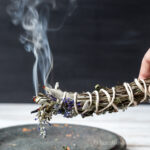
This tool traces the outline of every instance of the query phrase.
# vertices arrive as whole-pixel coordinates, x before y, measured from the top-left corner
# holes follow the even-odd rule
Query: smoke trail
[[[11,4],[8,6],[7,10],[8,14],[12,17],[12,22],[16,25],[21,25],[25,32],[24,34],[20,36],[20,40],[23,45],[24,43],[24,46],[27,52],[33,52],[33,53],[35,57],[35,61],[33,67],[33,82],[35,90],[36,95],[38,94],[38,90],[39,90],[38,86],[39,82],[38,75],[38,71],[40,71],[43,84],[47,86],[51,86],[49,85],[48,84],[48,78],[51,71],[53,67],[53,59],[50,47],[47,36],[47,31],[55,31],[60,29],[63,25],[67,16],[70,16],[76,7],[76,0],[60,0],[59,3],[55,0],[11,0]],[[68,2],[69,6],[67,11],[58,27],[50,28],[48,26],[48,21],[50,14],[49,10],[57,10],[59,7],[56,5],[64,6],[62,5],[66,3],[64,2]]]

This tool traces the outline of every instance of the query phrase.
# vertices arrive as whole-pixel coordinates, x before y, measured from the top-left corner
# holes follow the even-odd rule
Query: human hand
[[[141,79],[145,79],[150,78],[150,49],[148,49],[148,50],[144,56],[142,61],[140,70],[139,77],[137,78]]]

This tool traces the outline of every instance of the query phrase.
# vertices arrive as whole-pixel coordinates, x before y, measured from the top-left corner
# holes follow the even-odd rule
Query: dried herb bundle
[[[51,88],[45,87],[44,88],[47,94],[38,93],[40,94],[34,98],[34,101],[39,104],[40,104],[40,107],[36,110],[32,112],[37,112],[37,117],[39,121],[40,125],[40,131],[43,136],[47,135],[46,134],[45,129],[43,125],[49,123],[49,122],[53,115],[62,114],[64,117],[71,118],[78,115],[79,114],[83,117],[90,116],[94,114],[92,113],[101,114],[105,114],[106,112],[113,113],[111,112],[116,112],[120,109],[124,110],[128,108],[130,106],[135,106],[142,102],[147,101],[149,96],[149,93],[150,79],[144,80],[139,80],[135,79],[135,81],[129,84],[128,83],[124,83],[123,85],[116,86],[112,88],[101,88],[97,85],[96,84],[95,89],[92,93],[88,92],[77,93],[69,92],[64,92],[59,89],[58,88],[58,82],[55,86],[55,88]]]

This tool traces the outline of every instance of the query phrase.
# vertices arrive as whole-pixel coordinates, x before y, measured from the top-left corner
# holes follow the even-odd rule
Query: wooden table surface
[[[124,112],[120,111],[119,113],[108,114],[99,116],[94,115],[94,117],[90,117],[82,119],[80,116],[70,119],[63,118],[62,116],[58,115],[59,116],[54,116],[51,122],[54,123],[64,123],[77,124],[91,126],[106,129],[116,133],[122,136],[126,140],[127,144],[128,150],[150,150],[150,106],[146,105],[141,105],[136,107],[130,108]],[[1,128],[18,125],[36,123],[34,119],[36,115],[31,115],[30,112],[35,109],[38,105],[30,104],[0,104],[0,128]]]

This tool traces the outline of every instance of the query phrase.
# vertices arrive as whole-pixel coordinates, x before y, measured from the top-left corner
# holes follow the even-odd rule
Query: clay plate
[[[28,125],[18,126],[6,128],[0,130],[0,150],[63,150],[62,146],[67,146],[72,150],[125,150],[126,148],[125,140],[121,137],[111,132],[102,129],[84,126],[77,125],[59,124],[53,124],[48,128],[47,132],[47,136],[44,140],[40,135],[39,137],[39,132],[37,128],[37,125]]]

